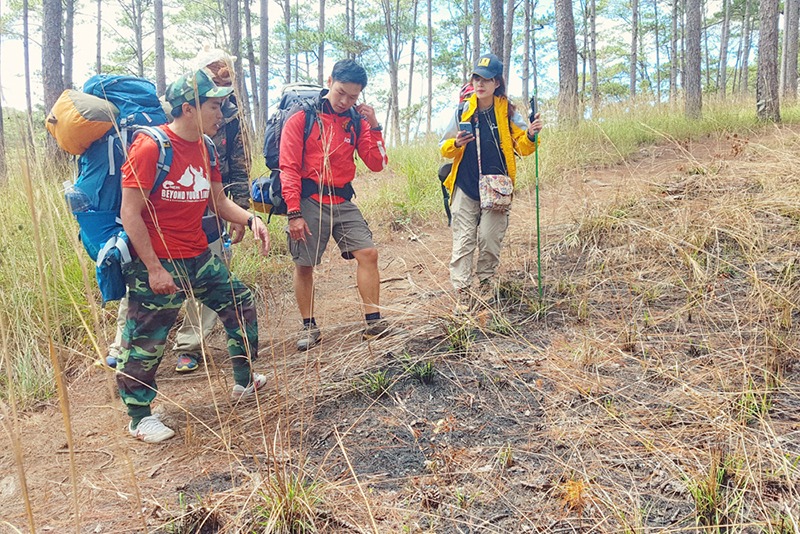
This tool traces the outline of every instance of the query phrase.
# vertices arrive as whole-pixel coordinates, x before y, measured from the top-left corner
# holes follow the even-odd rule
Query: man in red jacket
[[[370,230],[360,211],[351,200],[354,193],[351,183],[356,173],[354,153],[373,171],[381,171],[388,163],[381,129],[372,106],[363,103],[355,105],[367,82],[367,75],[363,67],[352,60],[343,60],[336,63],[328,80],[328,88],[320,93],[316,108],[316,117],[309,136],[304,142],[305,112],[301,110],[288,119],[282,131],[280,149],[280,163],[282,194],[287,206],[289,247],[295,263],[294,286],[297,302],[303,321],[303,329],[297,345],[298,350],[308,350],[320,341],[321,335],[314,316],[314,267],[319,264],[331,235],[336,242],[343,258],[357,260],[357,286],[362,302],[367,326],[363,333],[365,340],[385,334],[387,325],[380,315],[378,256]]]

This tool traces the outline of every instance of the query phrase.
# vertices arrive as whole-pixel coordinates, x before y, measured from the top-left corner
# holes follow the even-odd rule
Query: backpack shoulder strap
[[[353,131],[355,135],[356,141],[361,134],[362,122],[362,118],[360,114],[355,111],[354,107],[349,108],[349,112],[353,126]]]
[[[219,156],[215,145],[213,141],[209,135],[203,134],[204,141],[206,145],[209,156],[210,164],[211,167],[218,167],[218,162]]]
[[[170,170],[173,158],[173,152],[171,142],[166,134],[161,128],[145,126],[140,126],[135,129],[131,141],[137,135],[141,133],[146,135],[155,141],[159,149],[159,156],[156,165],[156,176],[153,187],[151,191],[155,191],[163,182]]]

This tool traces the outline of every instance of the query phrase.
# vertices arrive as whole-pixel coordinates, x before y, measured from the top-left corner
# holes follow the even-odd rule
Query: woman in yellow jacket
[[[499,264],[501,246],[508,224],[509,212],[481,209],[479,186],[479,174],[503,174],[509,176],[513,184],[516,174],[515,153],[525,157],[536,150],[535,136],[543,127],[538,113],[529,125],[507,98],[502,62],[493,54],[486,54],[479,59],[471,75],[475,93],[465,101],[460,117],[454,116],[440,142],[440,151],[445,158],[454,159],[452,169],[443,185],[450,191],[451,201],[453,242],[450,269],[451,284],[462,294],[470,288],[474,271],[481,285],[489,284]],[[477,269],[473,270],[473,257],[477,247],[478,251]],[[480,163],[475,134],[479,130],[480,146]],[[459,122],[471,124],[470,131],[459,128]]]

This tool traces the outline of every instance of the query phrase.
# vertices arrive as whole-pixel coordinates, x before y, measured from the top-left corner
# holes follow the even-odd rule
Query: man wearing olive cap
[[[130,147],[128,159],[122,168],[122,222],[135,251],[134,258],[125,270],[129,302],[122,342],[123,351],[117,366],[117,381],[121,397],[131,418],[128,429],[132,436],[152,444],[173,437],[174,431],[163,424],[158,416],[151,414],[150,405],[157,393],[155,374],[163,356],[166,337],[187,295],[192,295],[217,313],[226,330],[235,383],[231,396],[235,401],[252,396],[266,381],[265,376],[251,372],[251,361],[257,357],[258,342],[256,309],[251,291],[229,272],[225,264],[210,252],[201,221],[207,207],[241,230],[246,225],[262,243],[261,252],[266,255],[269,248],[269,235],[265,225],[225,196],[218,168],[214,165],[204,135],[213,135],[222,123],[221,105],[233,88],[216,86],[207,73],[200,70],[176,80],[167,88],[166,99],[172,107],[173,123],[161,127],[169,139],[173,156],[169,172],[161,184],[155,185],[159,146],[149,136],[139,135]]]

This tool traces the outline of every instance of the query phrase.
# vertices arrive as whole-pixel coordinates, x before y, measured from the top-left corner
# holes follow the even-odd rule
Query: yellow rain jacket
[[[537,148],[537,144],[530,140],[527,135],[528,124],[519,112],[515,112],[510,121],[508,115],[508,98],[494,96],[494,107],[496,122],[498,126],[500,146],[506,162],[509,175],[513,183],[515,182],[516,170],[515,152],[521,156],[531,155]],[[443,157],[454,160],[450,173],[443,184],[451,194],[451,200],[459,165],[463,157],[466,146],[462,147],[455,147],[455,138],[458,132],[458,122],[465,122],[470,121],[477,109],[477,97],[474,93],[466,101],[460,119],[454,116],[451,121],[440,142],[440,151]],[[502,125],[510,125],[510,129],[502,127]]]

